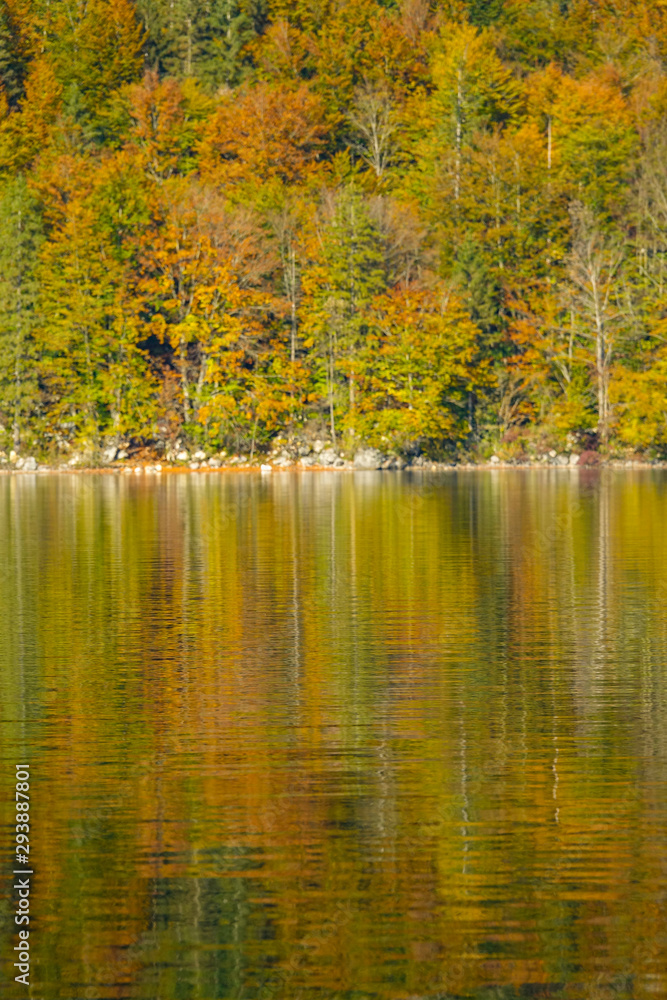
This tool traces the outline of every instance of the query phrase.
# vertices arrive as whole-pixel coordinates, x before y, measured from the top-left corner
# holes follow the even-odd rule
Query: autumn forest
[[[391,453],[517,457],[578,444],[607,454],[661,456],[667,448],[667,8],[656,0],[123,0],[1,0],[0,13],[0,448],[64,457],[75,448],[93,457],[109,444],[133,441],[164,449],[177,440],[204,449],[266,450],[278,436],[317,434],[348,450],[363,442]]]

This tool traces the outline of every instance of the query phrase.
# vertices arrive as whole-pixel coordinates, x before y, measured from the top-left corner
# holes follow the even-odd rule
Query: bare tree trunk
[[[393,159],[393,147],[392,138],[397,130],[396,118],[389,93],[384,89],[366,85],[355,93],[354,109],[349,118],[361,139],[354,145],[361,156],[373,170],[379,182]]]
[[[609,381],[610,370],[621,313],[615,301],[617,297],[614,293],[622,258],[622,249],[605,244],[600,232],[596,229],[589,215],[583,214],[579,220],[580,235],[575,244],[572,257],[571,274],[576,290],[575,300],[590,332],[584,336],[593,341],[594,369],[595,374],[598,420],[598,434],[602,445],[607,446],[610,435]]]

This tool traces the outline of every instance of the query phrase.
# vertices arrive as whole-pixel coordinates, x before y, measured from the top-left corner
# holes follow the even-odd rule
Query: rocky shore
[[[377,470],[388,471],[417,470],[428,471],[523,468],[566,468],[603,466],[621,468],[667,468],[667,462],[638,455],[630,457],[606,457],[595,451],[546,452],[536,455],[507,459],[494,454],[487,458],[465,459],[449,462],[435,461],[421,454],[408,457],[383,453],[376,448],[362,447],[352,453],[336,450],[330,443],[317,440],[312,443],[278,443],[269,454],[258,456],[220,452],[211,454],[201,450],[190,450],[179,443],[157,455],[154,449],[109,446],[95,458],[77,453],[60,462],[39,461],[34,455],[0,452],[0,473],[93,472],[111,472],[133,474],[172,472],[259,471],[264,474],[283,471],[368,471]]]

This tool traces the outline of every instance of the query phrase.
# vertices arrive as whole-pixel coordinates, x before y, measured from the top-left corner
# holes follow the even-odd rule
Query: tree
[[[221,87],[238,85],[249,69],[249,60],[245,48],[264,26],[267,11],[263,0],[137,0],[137,7],[147,34],[145,53],[146,65],[161,76],[192,77],[200,81],[209,93]]]
[[[579,335],[584,343],[592,346],[591,366],[594,372],[597,394],[598,432],[601,442],[606,446],[609,441],[611,415],[609,399],[609,386],[610,374],[619,335],[623,328],[624,314],[620,273],[624,255],[622,246],[605,239],[589,214],[583,211],[576,220],[575,240],[569,264],[569,277],[571,285],[573,310],[579,321]]]
[[[219,430],[223,414],[232,412],[250,347],[257,335],[258,323],[251,310],[261,306],[253,291],[266,265],[252,218],[245,212],[229,213],[213,190],[175,179],[161,190],[149,239],[142,249],[138,292],[146,322],[145,337],[150,332],[169,349],[169,363],[178,375],[180,390],[178,398],[183,426],[189,435],[196,434],[198,426],[214,419]]]
[[[576,80],[566,75],[560,75],[549,116],[554,156],[558,158],[559,167],[557,180],[571,199],[581,202],[600,219],[612,217],[622,204],[637,153],[637,134],[632,124],[631,113],[622,91],[621,82],[612,70],[605,73],[594,74],[582,80]]]
[[[464,148],[476,130],[494,125],[501,125],[515,118],[520,98],[520,88],[497,54],[491,38],[467,24],[455,25],[449,24],[442,27],[432,62],[433,95],[429,100],[429,118],[433,123],[435,134],[452,149],[453,157],[451,164],[451,195],[457,208],[461,197]]]
[[[0,119],[0,171],[14,175],[30,166],[38,155],[47,149],[61,108],[62,90],[48,58],[40,57],[31,62],[26,80],[24,96],[15,110],[5,109],[5,116]]]
[[[154,412],[155,383],[145,349],[128,261],[120,254],[114,237],[100,225],[94,202],[94,174],[81,160],[64,157],[55,163],[45,214],[48,225],[47,236],[40,250],[37,272],[39,283],[39,321],[36,332],[40,353],[40,377],[44,390],[47,424],[53,436],[61,437],[64,429],[72,430],[77,443],[93,452],[106,434],[150,435]]]
[[[359,388],[359,402],[356,411],[348,415],[347,420],[361,437],[383,448],[389,446],[399,450],[417,442],[433,454],[440,454],[467,440],[471,431],[468,412],[468,399],[471,391],[488,388],[491,375],[488,362],[480,362],[477,345],[478,331],[462,304],[440,287],[429,291],[416,288],[396,288],[376,297],[373,306],[373,323],[368,337],[352,362]]]
[[[4,0],[0,7],[0,89],[10,108],[14,109],[24,95],[25,81],[33,51],[32,30],[34,26],[34,17],[30,3],[25,0]]]
[[[188,119],[188,109],[183,87],[174,79],[160,80],[156,71],[146,71],[142,82],[131,86],[125,92],[131,126],[126,142],[127,148],[136,154],[137,162],[152,180],[160,182],[180,172],[185,172],[189,154],[195,139],[192,123]]]
[[[325,125],[322,102],[303,85],[294,89],[261,83],[240,93],[224,95],[214,114],[204,126],[199,151],[200,172],[210,182],[232,184],[240,183],[255,187],[270,181],[280,184],[300,184],[311,178],[317,168],[323,145]]]
[[[133,0],[68,0],[62,3],[47,5],[43,28],[56,77],[63,89],[64,106],[69,116],[82,130],[85,136],[100,142],[115,131],[113,119],[113,96],[124,86],[138,79],[142,68],[144,35]]]
[[[610,387],[610,400],[615,412],[614,431],[620,442],[634,449],[654,449],[664,455],[667,448],[667,352],[663,346],[644,356],[640,370],[620,363],[615,366]]]
[[[30,190],[24,177],[20,175],[3,186],[0,207],[0,412],[11,438],[14,448],[18,450],[27,435],[31,434],[30,422],[34,421],[39,411],[38,360],[35,340],[36,312],[38,289],[35,271],[35,263],[42,237],[41,219],[36,199]]]
[[[382,290],[386,280],[380,235],[360,194],[353,188],[347,187],[335,193],[330,215],[321,233],[321,255],[317,264],[304,275],[304,286],[309,299],[307,328],[322,357],[332,439],[336,441],[336,406],[339,383],[342,377],[348,385],[348,410],[353,411],[356,407],[354,356],[361,346],[369,328],[369,309],[374,296]]]
[[[379,182],[393,160],[394,154],[393,138],[398,128],[396,117],[389,94],[380,89],[367,85],[357,90],[350,121],[358,136],[353,146],[373,171]]]

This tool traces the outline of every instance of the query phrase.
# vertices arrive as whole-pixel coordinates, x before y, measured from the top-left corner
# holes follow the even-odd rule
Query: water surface
[[[439,473],[381,473],[8,476],[0,479],[0,835],[3,995],[59,1000],[134,998],[201,1000],[415,1000],[482,997],[638,998],[667,996],[667,599],[667,477],[663,471],[553,469]],[[13,984],[11,884],[14,764],[25,757],[31,764],[33,887],[31,934],[34,988]]]

